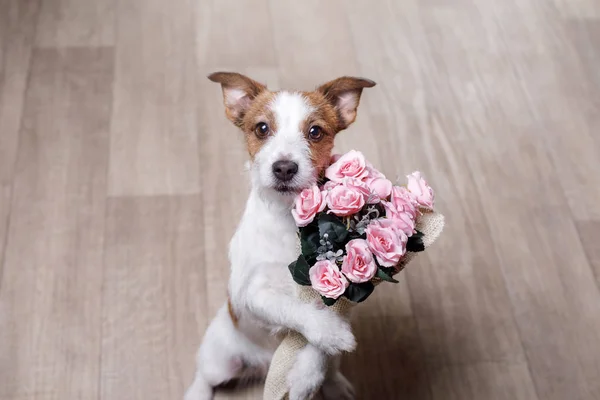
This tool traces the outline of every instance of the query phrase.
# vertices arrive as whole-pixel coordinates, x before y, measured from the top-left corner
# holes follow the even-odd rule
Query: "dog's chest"
[[[240,227],[233,239],[231,244],[230,255],[234,264],[263,264],[279,263],[286,266],[297,258],[299,249],[298,239],[295,230],[291,231],[282,229],[276,226],[258,228],[255,226],[251,228]]]
[[[263,203],[254,201],[250,198],[244,216],[232,240],[230,248],[230,255],[233,266],[238,265],[250,265],[279,264],[285,270],[287,265],[296,259],[299,253],[299,245],[296,226],[289,210],[266,207]]]

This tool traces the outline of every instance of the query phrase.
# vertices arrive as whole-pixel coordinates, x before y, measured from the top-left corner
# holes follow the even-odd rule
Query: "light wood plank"
[[[203,243],[204,227],[202,214],[203,206],[202,199],[196,195],[187,196],[128,198],[110,199],[108,206],[104,271],[102,360],[101,381],[101,399],[111,400],[174,399],[182,398],[185,388],[192,381],[195,353],[206,324],[206,282],[203,276],[205,268],[217,267],[205,264]]]
[[[11,184],[18,144],[18,134],[21,121],[22,111],[31,55],[32,44],[35,33],[36,21],[39,5],[38,0],[5,0],[1,3],[0,22],[0,157],[0,184]]]
[[[443,367],[431,372],[433,399],[446,400],[478,400],[482,399],[491,400],[532,400],[538,398],[528,372],[526,363],[521,362],[511,363],[486,362],[471,365]]]
[[[515,66],[518,82],[512,86],[521,86],[521,92],[529,99],[529,104],[523,105],[530,108],[532,115],[528,124],[535,124],[539,125],[538,142],[546,147],[551,163],[555,166],[556,180],[564,192],[572,214],[577,219],[583,220],[600,218],[600,206],[596,200],[600,195],[600,174],[596,173],[600,168],[600,140],[597,133],[600,129],[600,75],[595,67],[596,61],[600,59],[600,53],[596,48],[600,41],[594,38],[594,32],[600,32],[600,23],[570,21],[566,23],[557,23],[553,29],[554,35],[548,34],[548,44],[544,45],[547,50],[540,54],[523,54],[513,56],[511,64]],[[513,103],[517,106],[522,106],[524,102],[517,99]],[[577,135],[575,141],[572,135]]]
[[[584,343],[596,342],[600,339],[593,326],[600,327],[600,317],[590,307],[600,301],[600,296],[577,236],[564,196],[556,181],[557,172],[544,146],[546,123],[539,124],[527,93],[536,89],[521,86],[522,81],[510,73],[485,76],[477,70],[485,65],[502,66],[503,62],[518,62],[522,58],[509,52],[499,54],[477,56],[479,65],[469,59],[467,53],[462,53],[474,70],[462,73],[469,79],[462,85],[457,85],[444,94],[443,89],[437,94],[452,97],[462,111],[470,109],[470,118],[456,121],[456,129],[469,136],[459,140],[453,146],[468,152],[468,167],[473,172],[474,183],[485,206],[483,210],[489,223],[494,245],[508,287],[515,316],[539,396],[544,399],[581,398],[593,398],[598,390],[593,376],[598,374],[598,350],[591,351]],[[455,88],[466,87],[468,81],[480,88],[476,98],[480,108],[475,108]],[[465,71],[465,62],[457,62],[452,67],[458,79],[464,79],[458,71]],[[564,363],[568,357],[578,360],[575,365]],[[503,97],[494,96],[494,88],[502,93]]]
[[[561,16],[569,18],[585,19],[592,18],[600,18],[600,5],[593,0],[553,0]]]
[[[536,82],[534,68],[543,62],[549,71],[547,82],[552,83],[545,92],[551,100],[541,102],[540,96],[533,99],[547,130],[547,139],[545,143],[556,167],[557,175],[563,188],[573,215],[577,220],[600,219],[600,205],[597,200],[600,196],[600,134],[600,72],[597,65],[600,60],[600,20],[578,21],[571,20],[564,25],[563,30],[565,38],[557,44],[551,59],[541,58],[523,74],[527,77],[532,76],[532,82]],[[577,141],[568,138],[573,132],[577,132]],[[576,157],[565,156],[569,154],[577,154]]]
[[[596,99],[595,105],[598,106],[598,101],[600,86],[600,70],[596,68],[600,60],[600,17],[596,19],[566,20],[566,29],[568,40],[572,45],[575,51],[583,73],[580,77],[580,80],[584,80],[589,83],[587,94]],[[600,11],[600,6],[597,7]]]
[[[353,325],[358,343],[357,351],[343,357],[342,370],[355,386],[358,399],[415,399],[424,400],[431,399],[431,395],[425,360],[422,353],[422,345],[416,328],[414,319],[410,317],[401,318],[392,313],[386,315],[377,314],[371,317],[364,317],[356,320]]]
[[[358,73],[354,50],[352,46],[350,30],[343,12],[344,2],[337,0],[323,2],[316,0],[309,0],[301,2],[285,2],[274,0],[269,1],[274,31],[274,38],[282,86],[305,90],[310,90],[319,84],[343,75],[354,75]]]
[[[10,209],[11,199],[11,186],[7,184],[0,184],[0,285],[1,285],[4,255],[6,240],[6,232],[8,228],[9,220]]]
[[[196,70],[193,51],[194,41],[193,14],[195,2],[188,0],[175,0],[165,9],[165,2],[158,0],[127,0],[118,2],[118,25],[114,93],[114,110],[112,123],[109,183],[109,191],[112,196],[130,195],[187,194],[199,193],[199,166],[197,150],[195,95]]]
[[[598,373],[598,349],[591,350],[584,344],[599,340],[597,329],[589,329],[600,324],[600,319],[590,306],[600,301],[598,291],[569,214],[563,195],[555,183],[555,173],[544,149],[527,139],[535,137],[539,132],[537,127],[521,130],[513,125],[510,145],[505,139],[479,148],[479,153],[469,158],[471,169],[481,171],[475,182],[485,203],[485,212],[489,220],[494,242],[510,292],[516,318],[540,398],[589,398],[595,390],[592,376]],[[493,187],[513,188],[515,175],[519,175],[522,183],[518,191],[510,190],[506,193],[488,192],[483,177],[493,177]],[[519,143],[520,150],[506,151],[514,143]],[[564,363],[568,357],[578,360],[577,365]],[[541,203],[534,199],[544,199]]]
[[[72,399],[97,399],[100,352],[100,303],[108,140],[113,54],[109,49],[71,49],[66,51],[38,50],[33,53],[31,78],[25,101],[20,149],[14,184],[14,192],[0,297],[1,322],[0,331],[0,352],[9,355],[0,365],[0,398],[10,400],[33,398],[41,400]]]
[[[597,285],[600,289],[600,243],[598,240],[600,233],[600,221],[578,221],[576,225],[582,245],[584,249],[589,262],[595,274]]]
[[[267,0],[205,0],[207,1],[196,2],[195,25],[198,32],[197,39],[198,65],[202,67],[229,67],[235,70],[255,67],[276,66],[277,60],[274,45],[273,24]]]
[[[112,0],[91,1],[69,0],[44,0],[41,7],[35,45],[43,47],[92,46],[109,46],[114,45],[115,35],[116,2]]]

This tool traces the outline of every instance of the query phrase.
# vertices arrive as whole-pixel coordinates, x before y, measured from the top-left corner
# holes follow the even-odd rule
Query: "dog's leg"
[[[267,287],[249,287],[249,309],[261,319],[267,321],[276,326],[282,326],[300,333],[312,344],[328,354],[335,355],[343,351],[351,351],[355,348],[356,344],[349,322],[334,312],[330,310],[311,303],[303,303],[296,298]]]
[[[197,365],[194,381],[187,391],[184,398],[186,400],[211,400],[213,397],[213,392],[214,388],[234,379],[240,374],[243,367],[243,361],[233,352],[227,347],[227,343],[230,339],[234,326],[228,314],[225,306],[223,306],[211,322],[205,334],[200,347],[197,353],[196,361]]]
[[[290,400],[303,400],[311,398],[323,400],[355,400],[355,393],[352,385],[339,370],[340,356],[336,356],[330,357],[314,346],[309,344],[299,352],[293,366],[287,379],[290,396]]]
[[[325,380],[327,368],[327,355],[321,350],[309,343],[303,349],[298,352],[296,359],[287,379],[289,390],[289,400],[305,400],[311,398],[312,395],[316,393]]]
[[[248,380],[264,378],[270,359],[270,354],[258,348],[252,343],[235,327],[228,312],[227,307],[223,306],[209,325],[197,354],[197,368],[194,381],[185,394],[184,400],[209,400],[213,399],[214,388],[235,380]]]

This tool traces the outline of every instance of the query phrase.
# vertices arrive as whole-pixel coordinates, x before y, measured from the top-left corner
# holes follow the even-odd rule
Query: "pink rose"
[[[375,262],[372,254],[368,247],[368,243],[362,239],[353,239],[348,242],[345,247],[347,255],[344,258],[341,269],[345,276],[352,282],[360,283],[369,281],[375,276],[378,267]]]
[[[372,164],[367,161],[366,164],[366,168],[368,173],[368,177],[373,178],[385,178],[385,175],[375,168]]]
[[[422,177],[420,172],[417,171],[408,176],[408,181],[407,188],[420,206],[431,209],[434,205],[434,193],[432,189]]]
[[[345,178],[342,184],[347,187],[351,188],[359,192],[363,195],[366,204],[374,204],[380,201],[375,195],[373,195],[367,183],[355,178]]]
[[[346,216],[354,214],[361,210],[365,203],[364,195],[356,189],[342,185],[338,185],[330,190],[327,195],[327,206],[329,207],[329,211],[338,216]]]
[[[391,201],[398,212],[403,212],[411,215],[415,219],[417,215],[416,201],[410,192],[405,187],[393,186],[391,194]]]
[[[331,181],[327,181],[323,186],[323,190],[325,191],[329,191],[335,187],[341,184],[341,183]]]
[[[391,192],[392,187],[392,183],[385,177],[386,176],[371,165],[368,161],[366,163],[367,176],[363,178],[363,181],[366,182],[371,191],[381,200],[387,199]]]
[[[344,293],[349,284],[348,280],[342,274],[337,266],[332,262],[328,260],[317,261],[309,270],[309,277],[312,287],[320,294],[328,298],[337,299]]]
[[[388,219],[379,219],[370,223],[366,229],[367,237],[367,241],[370,249],[376,257],[380,265],[390,267],[397,265],[401,258],[406,252],[406,245],[408,238],[406,234],[402,231],[394,220]]]
[[[332,164],[339,160],[339,158],[343,155],[339,154],[332,154],[330,160],[330,164]]]
[[[403,231],[408,237],[412,236],[415,232],[415,219],[411,214],[397,210],[393,204],[394,203],[382,201],[382,205],[383,205],[386,212],[386,219],[394,220],[399,229]]]
[[[388,198],[390,196],[392,189],[392,182],[384,177],[382,178],[367,178],[367,183],[371,191],[377,195],[379,199],[383,200]]]
[[[346,177],[361,179],[367,176],[368,172],[366,168],[366,161],[362,153],[352,150],[343,155],[325,170],[325,176],[332,181],[336,182],[340,182]]]
[[[294,207],[292,210],[292,214],[297,225],[298,226],[302,227],[307,225],[313,221],[317,213],[324,210],[326,203],[325,199],[326,197],[326,192],[321,192],[318,187],[319,186],[314,185],[310,188],[304,189],[296,198]]]

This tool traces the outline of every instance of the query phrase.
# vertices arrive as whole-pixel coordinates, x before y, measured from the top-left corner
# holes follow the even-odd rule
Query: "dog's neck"
[[[292,194],[284,194],[278,193],[270,189],[252,187],[249,197],[248,206],[250,206],[259,214],[268,214],[286,220],[293,220],[291,212],[295,196]]]
[[[253,188],[250,192],[242,219],[235,234],[230,247],[230,258],[233,269],[239,269],[238,273],[246,273],[256,267],[268,263],[272,263],[282,266],[286,266],[297,257],[297,227],[291,213],[291,205],[293,201],[293,196],[282,196],[276,193]],[[230,289],[236,291],[235,285]]]

